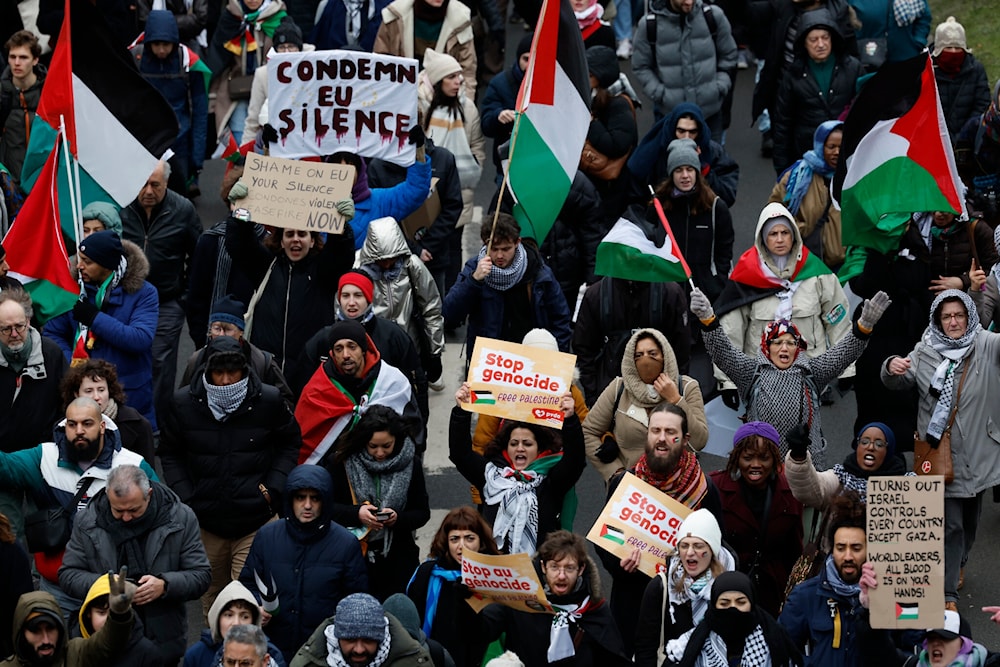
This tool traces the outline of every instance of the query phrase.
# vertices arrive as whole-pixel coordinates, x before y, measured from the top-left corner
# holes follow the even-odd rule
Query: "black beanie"
[[[331,351],[336,341],[346,339],[351,340],[358,344],[363,351],[367,352],[368,348],[368,343],[367,334],[364,326],[355,320],[348,319],[339,321],[332,325],[329,332],[328,341]]]
[[[589,73],[594,76],[601,88],[607,88],[619,79],[620,71],[616,52],[608,46],[599,45],[591,47],[586,50],[586,57]]]
[[[123,254],[122,244],[118,234],[112,231],[106,230],[91,234],[82,241],[79,248],[80,252],[92,261],[107,269],[113,270],[117,269]]]
[[[272,43],[275,48],[281,45],[290,43],[296,45],[299,51],[302,51],[304,42],[302,33],[298,26],[290,19],[284,19],[273,32]]]
[[[517,49],[517,58],[520,58],[521,55],[530,52],[533,38],[533,33],[528,33],[519,41]]]

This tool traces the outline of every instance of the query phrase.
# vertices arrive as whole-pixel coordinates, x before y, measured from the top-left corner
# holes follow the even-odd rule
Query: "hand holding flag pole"
[[[666,216],[661,203],[656,196],[655,191],[651,185],[647,185],[651,194],[653,203],[658,216],[667,234],[673,248],[682,265],[685,272],[688,277],[688,282],[693,291],[696,287],[692,278],[691,270],[677,244]]]

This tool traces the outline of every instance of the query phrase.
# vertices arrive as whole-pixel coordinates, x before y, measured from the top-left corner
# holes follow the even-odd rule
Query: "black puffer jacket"
[[[962,128],[970,119],[979,117],[987,108],[991,102],[990,86],[984,66],[971,53],[966,53],[959,72],[953,76],[938,67],[936,58],[934,70],[943,112],[950,136],[954,142]]]
[[[854,97],[856,80],[864,72],[861,63],[849,54],[843,38],[834,26],[829,12],[818,10],[803,15],[795,44],[795,58],[780,82],[775,103],[770,109],[774,147],[773,160],[776,172],[780,174],[807,151],[813,148],[813,136],[817,127],[823,122],[838,118]],[[808,31],[821,26],[831,33],[833,53],[829,56],[835,63],[829,89],[822,94],[809,66],[810,59],[805,50],[804,38]]]
[[[208,406],[205,386],[200,372],[189,386],[176,391],[164,422],[159,451],[166,482],[195,513],[202,529],[228,540],[247,535],[267,522],[280,507],[287,476],[296,463],[301,441],[299,427],[287,405],[275,387],[262,384],[254,371],[247,369],[249,379],[247,395],[238,409],[223,422],[216,420]],[[260,487],[262,483],[271,495],[269,504]]]

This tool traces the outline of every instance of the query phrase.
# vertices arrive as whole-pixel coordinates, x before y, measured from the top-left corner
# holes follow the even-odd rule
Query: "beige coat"
[[[825,509],[831,500],[838,494],[841,484],[833,468],[818,473],[813,463],[811,453],[807,452],[805,461],[797,461],[791,457],[790,453],[786,454],[784,462],[784,471],[789,486],[795,498],[806,507]]]
[[[470,100],[475,100],[477,80],[476,81],[477,59],[474,44],[470,9],[459,0],[449,0],[447,11],[438,40],[433,49],[439,53],[448,53],[460,63],[465,81],[466,93]],[[382,23],[375,40],[373,52],[383,54],[414,58],[414,17],[413,10],[414,0],[396,0],[382,10]]]
[[[827,220],[821,232],[823,255],[822,259],[828,266],[835,267],[843,263],[846,255],[846,251],[841,241],[841,212],[832,204],[827,208],[830,197],[829,184],[819,175],[814,173],[808,189],[795,216],[795,220],[803,237],[807,237],[813,233],[816,224],[827,210]],[[770,202],[784,203],[787,184],[791,172],[787,171],[775,185],[768,200]]]
[[[694,450],[699,451],[708,443],[708,428],[702,393],[698,381],[679,373],[673,350],[664,335],[655,329],[639,329],[626,345],[622,361],[621,376],[613,381],[596,401],[583,424],[586,452],[591,463],[606,482],[619,469],[633,467],[645,451],[648,416],[651,410],[665,400],[661,398],[653,399],[648,396],[646,384],[640,378],[634,362],[634,355],[637,339],[643,333],[653,333],[664,352],[664,372],[677,382],[682,395],[676,405],[687,413],[690,444]],[[621,450],[617,459],[609,463],[602,463],[595,455],[604,433],[609,431],[617,390],[624,383],[625,388],[617,407],[614,434]]]

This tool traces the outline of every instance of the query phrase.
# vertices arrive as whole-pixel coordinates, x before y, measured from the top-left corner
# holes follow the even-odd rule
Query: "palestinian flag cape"
[[[659,201],[654,199],[657,214],[662,224],[661,228],[654,227],[645,222],[637,222],[627,217],[621,217],[598,245],[596,255],[595,274],[629,280],[648,282],[687,282],[691,276],[691,272],[676,242]],[[633,210],[630,215],[637,217]]]
[[[78,212],[89,202],[104,201],[124,207],[134,200],[161,158],[166,156],[178,133],[177,117],[164,97],[138,73],[131,53],[115,44],[97,11],[90,2],[65,0],[65,17],[31,130],[22,176],[22,185],[27,191],[35,184],[53,148],[58,128],[63,122],[72,158],[70,168],[62,158],[57,163],[61,226],[67,238],[75,238],[76,221],[73,214],[70,184],[79,171],[80,193]]]
[[[517,100],[518,115],[512,133],[508,171],[509,185],[516,202],[512,213],[522,229],[522,236],[532,238],[541,245],[559,215],[577,171],[581,153],[591,121],[589,75],[581,33],[568,0],[544,0],[532,43],[530,60]]]
[[[301,429],[302,441],[298,463],[318,464],[328,452],[342,434],[350,430],[372,404],[386,405],[402,415],[411,398],[411,385],[405,375],[394,367],[381,361],[379,354],[370,339],[363,376],[368,380],[364,395],[358,403],[339,382],[328,374],[326,368],[329,361],[319,367],[305,387],[296,406],[295,417]]]
[[[785,281],[779,280],[766,272],[756,244],[741,255],[734,268],[721,294],[713,305],[716,315],[721,316],[742,306],[759,300],[784,290]],[[833,273],[825,263],[802,244],[793,272],[788,282],[799,282],[810,278]]]
[[[885,254],[895,250],[913,211],[950,211],[957,214],[965,214],[964,188],[958,176],[951,144],[941,107],[930,56],[925,53],[912,59],[884,64],[861,90],[845,121],[839,163],[832,184],[832,194],[842,211],[842,238],[845,246],[864,246]]]

